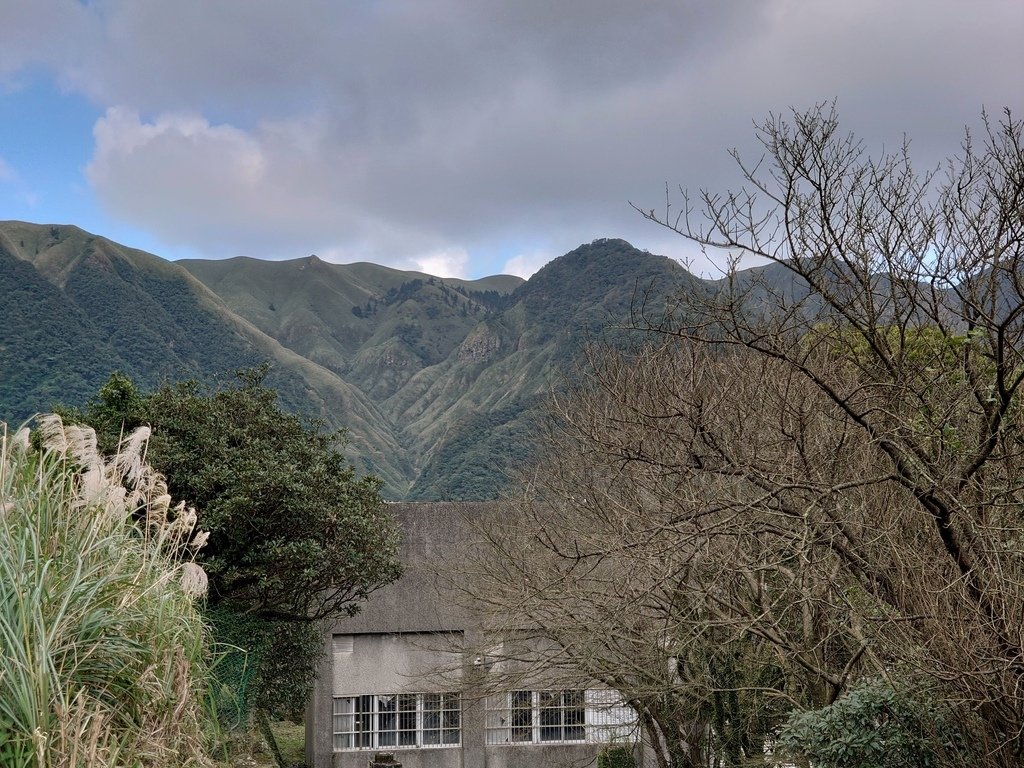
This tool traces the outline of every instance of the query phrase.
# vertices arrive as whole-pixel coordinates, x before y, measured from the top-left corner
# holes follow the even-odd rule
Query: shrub
[[[621,745],[610,745],[602,750],[599,754],[597,762],[598,768],[636,768],[636,761],[632,749],[629,747]]]
[[[880,679],[865,679],[856,684],[844,695],[830,705],[818,710],[796,713],[790,717],[779,739],[780,746],[790,757],[805,759],[818,768],[937,768],[941,766],[975,764],[973,745],[964,737],[962,724],[950,703],[935,692],[898,685],[894,686]]]

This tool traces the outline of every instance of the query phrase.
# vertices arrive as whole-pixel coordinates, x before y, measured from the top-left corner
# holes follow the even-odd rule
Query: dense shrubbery
[[[778,744],[791,755],[808,759],[818,768],[927,768],[953,764],[968,765],[977,764],[981,757],[965,737],[962,723],[958,725],[953,706],[936,690],[916,690],[899,682],[893,683],[877,678],[867,678],[860,681],[835,702],[821,709],[794,713],[789,719]]]
[[[172,495],[196,507],[201,526],[211,534],[200,559],[210,578],[209,609],[218,611],[216,640],[248,650],[255,676],[247,694],[256,705],[285,716],[299,712],[311,688],[313,663],[323,644],[314,622],[354,613],[370,592],[398,577],[396,528],[379,495],[380,482],[374,477],[359,477],[337,446],[336,436],[322,431],[321,425],[286,412],[278,406],[275,392],[262,386],[264,369],[241,372],[237,385],[213,391],[191,380],[144,395],[125,376],[114,375],[83,412],[71,412],[68,417],[95,427],[102,447],[113,446],[122,432],[144,424],[154,429],[148,459],[165,475]]]

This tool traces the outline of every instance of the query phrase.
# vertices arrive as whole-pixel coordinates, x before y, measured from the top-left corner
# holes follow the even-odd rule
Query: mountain
[[[497,276],[475,281],[436,278],[423,273],[407,272],[367,263],[341,265],[324,262],[316,256],[274,263],[241,257],[222,261],[186,260],[177,262],[221,297],[231,309],[288,348],[350,380],[377,401],[386,398],[403,386],[417,371],[444,360],[484,315],[499,308],[507,295],[524,281],[514,276]]]
[[[553,383],[569,366],[585,340],[626,319],[637,295],[655,286],[663,291],[693,278],[673,260],[639,251],[623,240],[597,240],[554,260],[525,282],[507,275],[464,281],[393,270],[369,264],[333,265],[313,257],[287,262],[263,262],[246,260],[179,262],[225,300],[228,306],[275,339],[338,373],[370,397],[408,451],[414,471],[405,497],[413,499],[477,499],[491,496],[501,473],[526,458],[540,405]]]
[[[0,286],[8,311],[0,332],[0,363],[6,373],[0,385],[0,419],[17,421],[58,401],[75,405],[94,393],[113,369],[127,373],[145,389],[189,377],[212,379],[264,360],[272,363],[268,383],[278,389],[283,405],[350,430],[350,455],[361,469],[381,475],[389,499],[480,499],[494,496],[504,472],[528,456],[542,401],[590,337],[628,334],[623,328],[631,310],[646,299],[657,306],[668,291],[703,284],[670,259],[640,251],[621,240],[596,240],[552,261],[527,281],[505,274],[467,282],[368,264],[333,265],[314,256],[275,263],[250,259],[166,261],[72,227],[0,222]]]
[[[213,379],[268,360],[272,365],[267,383],[277,389],[285,407],[324,419],[331,428],[348,427],[352,435],[351,455],[361,469],[379,474],[391,487],[405,487],[410,470],[395,436],[371,402],[357,387],[284,346],[229,309],[224,302],[183,268],[147,253],[124,247],[71,226],[46,226],[17,222],[0,222],[0,295],[6,308],[0,330],[0,419],[18,423],[35,412],[49,410],[55,403],[79,404],[96,391],[114,369],[128,374],[144,389],[187,378]]]

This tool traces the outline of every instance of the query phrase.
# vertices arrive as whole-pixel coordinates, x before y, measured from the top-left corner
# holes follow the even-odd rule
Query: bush
[[[626,746],[618,745],[610,745],[601,751],[598,756],[597,764],[598,768],[636,768],[636,761],[632,749]]]
[[[316,661],[323,647],[317,621],[356,613],[370,592],[398,578],[398,529],[379,494],[380,480],[358,475],[338,447],[338,436],[322,432],[322,425],[281,410],[275,392],[262,386],[266,368],[239,371],[236,386],[212,390],[194,380],[164,387],[151,394],[141,394],[126,376],[114,374],[83,413],[69,411],[68,418],[96,428],[102,449],[114,445],[123,431],[145,424],[154,429],[148,459],[164,475],[174,497],[194,505],[210,538],[199,558],[211,581],[207,608],[215,638],[229,656],[218,668],[218,701],[226,723],[243,722],[253,705],[278,716],[295,717],[310,696]],[[239,648],[247,653],[240,662]]]
[[[6,767],[150,765],[183,766],[204,763],[203,739],[207,718],[204,706],[206,670],[203,627],[194,600],[205,588],[205,574],[189,558],[171,557],[166,553],[182,551],[182,542],[193,535],[194,511],[171,506],[162,479],[140,459],[148,429],[132,434],[108,462],[99,457],[91,428],[65,427],[57,416],[41,420],[39,450],[31,448],[26,428],[11,436],[0,423],[0,714],[0,764]]]
[[[865,679],[832,704],[821,709],[792,715],[780,737],[779,745],[790,757],[805,759],[817,768],[936,768],[940,766],[974,764],[974,758],[951,706],[940,696],[907,687],[895,687],[880,679]]]

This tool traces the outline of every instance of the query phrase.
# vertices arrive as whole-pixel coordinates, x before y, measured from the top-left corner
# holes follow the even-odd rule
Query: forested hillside
[[[77,406],[94,393],[113,370],[127,373],[143,390],[184,378],[224,379],[240,368],[270,362],[267,383],[278,390],[284,406],[350,431],[349,454],[361,470],[380,475],[390,499],[481,499],[495,496],[507,471],[529,455],[546,395],[569,370],[587,338],[627,339],[630,312],[643,306],[660,313],[666,295],[681,288],[693,291],[701,283],[671,260],[634,249],[623,240],[597,240],[553,261],[527,281],[507,275],[466,282],[367,264],[336,265],[313,256],[281,262],[238,259],[171,263],[72,227],[0,222],[0,285],[8,311],[0,332],[0,419],[17,422],[58,402]]]
[[[150,254],[123,247],[72,226],[45,226],[15,222],[0,223],[0,286],[6,307],[0,330],[0,419],[16,423],[39,411],[49,410],[56,402],[79,405],[116,369],[128,375],[146,390],[165,382],[193,378],[208,380],[232,376],[237,369],[270,362],[267,383],[277,389],[286,407],[323,420],[330,429],[348,427],[351,435],[350,454],[362,470],[377,473],[393,488],[403,489],[409,469],[392,433],[371,403],[356,387],[287,349],[230,310],[222,301],[182,268]]]
[[[369,264],[333,265],[314,257],[284,262],[261,262],[247,259],[181,262],[234,310],[280,342],[335,371],[370,397],[408,450],[414,470],[406,496],[415,499],[479,499],[493,497],[505,472],[527,457],[545,396],[568,370],[585,340],[605,334],[622,334],[632,306],[639,306],[649,292],[655,305],[669,291],[696,281],[672,260],[636,250],[623,240],[606,239],[587,244],[551,262],[526,282],[507,275],[470,282],[397,271]]]

